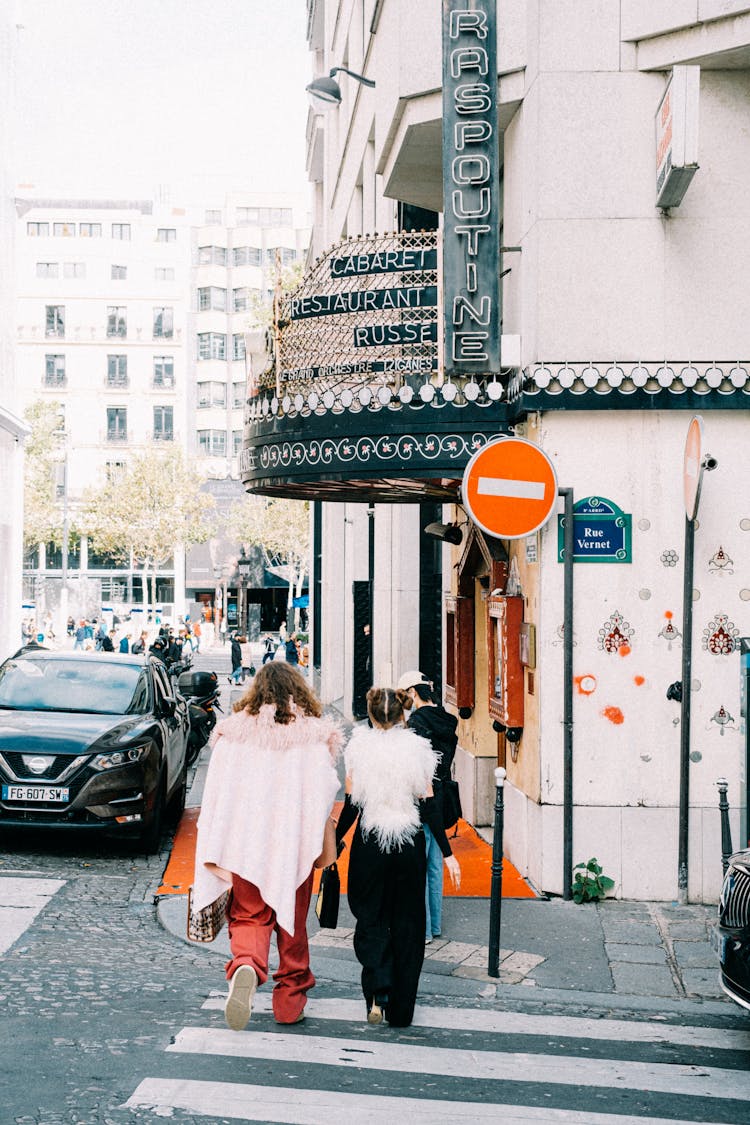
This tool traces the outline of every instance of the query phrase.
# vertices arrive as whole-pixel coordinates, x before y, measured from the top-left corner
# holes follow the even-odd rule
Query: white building
[[[153,442],[186,444],[188,301],[190,269],[190,239],[185,210],[132,200],[41,199],[28,196],[15,199],[18,219],[18,292],[16,364],[24,405],[41,398],[61,404],[65,434],[67,503],[72,516],[85,488],[103,479]],[[42,614],[48,610],[60,616],[97,613],[107,603],[117,612],[142,601],[140,572],[111,559],[97,557],[84,539],[69,555],[69,599],[62,597],[61,550],[41,548],[38,557],[27,560],[25,594]],[[173,565],[157,573],[156,596],[166,613],[184,604],[184,561],[178,549]]]
[[[477,824],[491,820],[495,764],[507,766],[505,853],[537,886],[556,893],[566,890],[565,850],[571,842],[573,863],[596,855],[624,897],[716,899],[721,878],[717,777],[728,777],[735,843],[746,844],[747,736],[740,717],[740,638],[750,636],[750,470],[747,457],[750,357],[748,348],[750,223],[742,202],[750,168],[746,131],[750,98],[750,5],[730,0],[654,5],[637,0],[511,0],[497,4],[503,320],[503,371],[487,377],[443,380],[442,368],[420,380],[361,366],[334,385],[317,368],[288,364],[295,391],[280,401],[272,388],[250,409],[243,463],[245,485],[261,493],[306,496],[317,501],[322,558],[316,573],[318,647],[324,697],[355,711],[354,671],[364,646],[366,676],[384,682],[441,655],[445,699],[461,712],[457,769],[465,812]],[[353,239],[363,274],[349,286],[375,285],[375,233],[443,225],[441,4],[436,0],[308,0],[308,27],[316,77],[334,73],[342,97],[308,119],[308,167],[316,188],[311,259],[335,270]],[[469,454],[495,435],[522,435],[546,452],[574,499],[631,524],[633,542],[607,564],[574,565],[572,684],[563,678],[563,592],[556,517],[526,540],[496,539],[473,529],[456,499]],[[705,419],[704,447],[719,463],[705,479],[695,535],[693,659],[685,689],[693,706],[689,749],[688,871],[678,873],[682,709],[665,693],[681,677],[685,511],[682,498],[683,450],[692,414]],[[700,122],[696,171],[680,206],[657,207],[655,120],[674,66],[699,66],[697,105],[687,107],[688,133]],[[459,524],[463,543],[436,561],[412,511],[387,500],[445,503],[442,520]],[[519,628],[496,625],[511,605],[523,612],[524,657],[513,692],[514,723],[508,723],[501,657],[519,657]],[[564,825],[564,699],[573,691],[572,844]],[[436,582],[443,584],[443,635],[433,627]],[[477,36],[469,78],[481,81],[483,44]],[[426,299],[435,277],[424,274],[410,284]]]
[[[311,225],[306,200],[300,194],[236,192],[227,195],[219,206],[207,208],[200,216],[194,215],[191,231],[191,261],[188,379],[189,452],[209,481],[205,487],[213,494],[219,512],[224,515],[244,494],[237,469],[249,383],[257,380],[269,362],[267,333],[277,277],[288,280],[291,267],[306,260]],[[187,554],[186,590],[189,602],[196,612],[199,605],[223,604],[231,626],[237,625],[237,543],[225,533],[191,548]],[[264,588],[262,568],[255,559],[250,583],[253,588],[250,621],[251,632],[274,628],[284,592]]]

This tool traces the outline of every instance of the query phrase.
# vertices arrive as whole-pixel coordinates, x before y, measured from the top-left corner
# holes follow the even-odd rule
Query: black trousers
[[[426,856],[424,834],[420,828],[412,841],[397,851],[383,853],[373,836],[363,837],[358,824],[353,840],[348,875],[348,901],[356,922],[353,948],[362,967],[362,989],[368,1009],[375,997],[387,997],[386,1017],[391,1026],[402,1027],[411,1025],[424,955]]]

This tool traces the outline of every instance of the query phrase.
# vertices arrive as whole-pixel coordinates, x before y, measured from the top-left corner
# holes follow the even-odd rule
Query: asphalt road
[[[223,955],[189,946],[159,926],[152,898],[168,854],[144,858],[116,844],[60,833],[43,836],[0,836],[0,948],[0,1002],[2,1037],[0,1056],[0,1125],[114,1125],[160,1121],[213,1123],[239,1121],[335,1123],[404,1122],[565,1122],[574,1125],[621,1125],[626,1122],[697,1121],[743,1125],[750,1120],[750,1027],[740,1011],[701,1014],[699,1004],[659,1014],[652,997],[619,1008],[593,1007],[584,993],[546,999],[542,989],[506,989],[500,999],[478,981],[448,981],[426,973],[415,1026],[402,1032],[367,1026],[353,962],[315,953],[318,981],[303,1025],[278,1028],[268,1010],[268,990],[260,992],[256,1012],[246,1032],[230,1033],[223,1024]]]

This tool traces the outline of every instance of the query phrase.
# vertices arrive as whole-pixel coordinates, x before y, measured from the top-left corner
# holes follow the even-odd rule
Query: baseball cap
[[[431,682],[425,677],[421,671],[417,670],[412,670],[404,673],[400,678],[397,684],[397,689],[406,691],[418,684],[424,684],[431,687]]]

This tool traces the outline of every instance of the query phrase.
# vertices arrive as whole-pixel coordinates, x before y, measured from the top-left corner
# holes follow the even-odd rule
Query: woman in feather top
[[[460,868],[450,848],[433,796],[432,783],[437,758],[428,741],[403,726],[407,693],[389,688],[371,688],[366,697],[372,729],[358,728],[351,738],[345,752],[346,774],[346,799],[335,833],[339,841],[358,818],[351,850],[348,879],[348,902],[356,920],[354,948],[362,967],[362,986],[369,1023],[378,1024],[385,1018],[392,1027],[406,1027],[412,1022],[420,972],[424,957],[426,860],[423,823],[428,824],[440,847],[454,885],[460,885]]]

